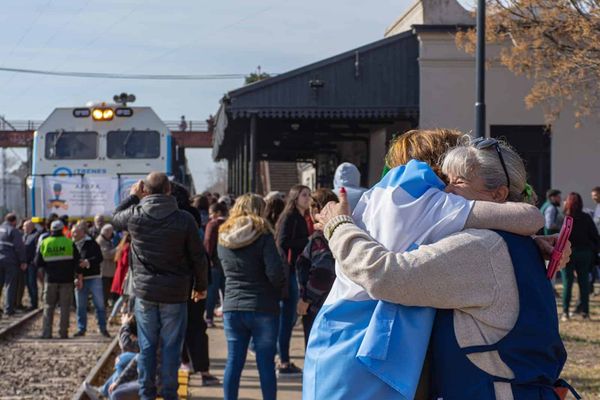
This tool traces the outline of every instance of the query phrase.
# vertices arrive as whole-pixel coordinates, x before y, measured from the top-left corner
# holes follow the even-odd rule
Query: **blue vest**
[[[432,335],[433,371],[432,394],[434,399],[453,400],[495,400],[494,382],[511,382],[514,400],[557,400],[553,388],[566,361],[566,352],[559,334],[556,303],[551,283],[546,277],[546,268],[533,239],[504,232],[497,232],[507,244],[513,265],[519,294],[519,314],[515,325],[511,331],[496,344],[491,345],[460,348],[455,335],[453,319],[454,310],[438,310]],[[497,350],[501,358],[513,371],[515,378],[510,380],[493,376],[480,369],[467,359],[467,354]]]

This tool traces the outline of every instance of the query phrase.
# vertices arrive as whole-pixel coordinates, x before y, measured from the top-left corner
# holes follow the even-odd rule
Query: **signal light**
[[[114,116],[114,112],[112,109],[108,108],[97,108],[92,111],[92,118],[97,121],[108,120],[112,120]]]
[[[116,108],[115,113],[116,116],[121,117],[130,117],[133,115],[133,111],[131,108],[125,107],[118,107],[120,108]]]
[[[73,110],[73,116],[77,118],[82,118],[91,116],[90,115],[90,110],[87,108],[77,108]]]

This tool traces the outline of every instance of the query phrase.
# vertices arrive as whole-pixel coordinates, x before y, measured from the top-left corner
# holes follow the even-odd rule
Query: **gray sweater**
[[[116,263],[114,260],[116,252],[116,248],[111,241],[105,238],[101,234],[97,236],[96,241],[100,247],[102,252],[103,260],[101,264],[101,273],[102,277],[106,277],[110,278],[114,277],[116,268]]]

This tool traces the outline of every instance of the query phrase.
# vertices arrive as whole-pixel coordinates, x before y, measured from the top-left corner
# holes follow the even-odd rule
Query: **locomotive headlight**
[[[94,109],[92,112],[92,116],[94,120],[102,120],[103,118],[103,110],[101,109]]]
[[[92,118],[97,121],[101,121],[112,120],[114,116],[114,110],[109,108],[97,108],[92,111]]]
[[[114,111],[111,109],[105,109],[103,112],[103,119],[106,120],[111,120],[114,116]]]

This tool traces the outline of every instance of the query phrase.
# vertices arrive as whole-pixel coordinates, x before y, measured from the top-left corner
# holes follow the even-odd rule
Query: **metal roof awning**
[[[257,82],[229,92],[223,97],[216,118],[214,131],[213,156],[215,160],[234,157],[235,145],[249,132],[249,121],[258,119],[259,135],[266,134],[277,136],[282,125],[277,123],[313,120],[336,122],[347,120],[357,124],[372,124],[382,121],[419,118],[419,70],[418,61],[419,49],[417,37],[412,31],[397,35],[389,37],[274,77]],[[327,131],[327,127],[321,124],[318,130]]]

